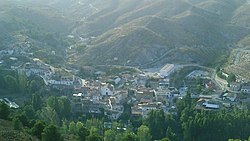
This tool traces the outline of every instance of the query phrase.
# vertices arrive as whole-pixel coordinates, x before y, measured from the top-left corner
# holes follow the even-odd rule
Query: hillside
[[[249,21],[249,10],[250,8],[248,0],[231,0],[227,1],[215,0],[143,0],[108,0],[104,1],[100,0],[43,0],[45,1],[33,0],[18,1],[12,0],[6,1],[0,0],[1,4],[0,9],[0,30],[2,34],[0,36],[0,49],[8,48],[20,41],[20,36],[24,39],[28,39],[33,45],[32,52],[39,58],[53,58],[52,51],[56,51],[56,57],[47,62],[54,60],[60,60],[62,64],[68,61],[77,65],[101,65],[106,64],[148,67],[162,66],[166,63],[196,63],[204,65],[209,65],[219,63],[225,60],[225,56],[228,56],[231,50],[230,46],[245,38],[250,34]],[[66,54],[65,47],[74,46],[79,46],[79,44],[87,47],[77,52]],[[74,35],[74,42],[68,42],[68,35]],[[91,38],[90,42],[82,42],[82,39],[88,39]]]
[[[241,79],[245,81],[249,81],[250,79],[250,71],[249,73],[250,65],[250,36],[247,36],[241,40],[236,44],[237,48],[232,51],[228,60],[228,63],[226,64],[224,69],[226,72],[235,74]]]
[[[129,1],[126,2],[117,0],[115,4],[110,6],[108,11],[101,11],[89,16],[87,21],[77,29],[78,33],[82,31],[82,36],[97,36],[91,43],[90,47],[85,50],[79,59],[83,65],[112,64],[150,67],[146,65],[155,66],[161,65],[167,62],[178,63],[187,63],[194,62],[205,65],[213,64],[215,62],[220,62],[230,51],[227,45],[234,43],[248,35],[250,32],[248,27],[240,25],[236,22],[242,23],[242,13],[248,13],[246,9],[249,7],[246,1],[226,1],[228,2],[206,0],[208,1],[188,1],[180,0],[174,1],[166,0],[152,1],[148,0],[140,1],[135,1],[133,5],[129,5]],[[243,19],[247,21],[247,16]]]
[[[44,59],[48,62],[54,62],[51,60],[63,60],[59,63],[63,63],[64,50],[68,43],[65,37],[70,30],[69,26],[71,21],[66,19],[57,9],[44,5],[37,5],[32,2],[24,1],[26,2],[14,1],[8,1],[0,0],[1,3],[0,8],[0,32],[1,30],[0,39],[0,49],[9,49],[26,48],[25,50],[30,52],[34,54],[34,57]],[[56,51],[57,55],[53,57],[52,51]]]

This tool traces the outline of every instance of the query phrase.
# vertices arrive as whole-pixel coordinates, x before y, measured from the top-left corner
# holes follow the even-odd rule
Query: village
[[[2,50],[0,53],[0,67],[11,70],[15,70],[29,77],[34,75],[41,77],[48,90],[49,89],[55,89],[60,90],[61,94],[68,97],[71,100],[72,110],[74,114],[92,114],[96,115],[100,114],[104,114],[113,120],[119,119],[125,109],[124,105],[130,105],[132,115],[145,117],[151,110],[162,109],[165,113],[177,114],[176,101],[183,98],[188,93],[190,93],[192,98],[196,101],[196,109],[213,110],[217,110],[223,108],[231,108],[235,106],[240,108],[250,102],[250,85],[245,80],[237,79],[237,76],[234,81],[229,83],[225,80],[230,75],[220,70],[220,74],[223,78],[219,77],[214,69],[209,68],[197,65],[192,65],[197,68],[190,72],[183,78],[177,81],[182,82],[180,86],[175,86],[171,84],[172,75],[189,65],[185,65],[167,64],[161,68],[151,71],[147,70],[127,71],[122,71],[119,73],[108,75],[101,71],[96,72],[96,79],[82,78],[77,75],[79,71],[77,68],[72,69],[66,68],[56,68],[48,64],[37,58],[33,58],[32,53],[29,53],[29,42],[20,45],[20,48],[13,50]],[[18,103],[12,102],[7,97],[0,99],[13,108],[19,108]],[[25,57],[27,59],[21,59]]]

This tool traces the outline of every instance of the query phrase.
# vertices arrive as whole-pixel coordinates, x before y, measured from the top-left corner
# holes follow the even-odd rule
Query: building
[[[112,96],[113,94],[114,86],[110,84],[103,83],[100,89],[100,92],[102,96]]]
[[[250,93],[250,86],[248,85],[243,85],[241,89],[241,92],[246,93]]]
[[[117,105],[119,103],[123,103],[127,102],[128,95],[128,91],[126,90],[121,90],[123,91],[119,91],[115,92],[113,96],[111,96],[112,99],[112,97],[116,99]]]
[[[223,100],[229,100],[233,102],[236,101],[237,95],[233,93],[225,93],[223,96]]]
[[[156,110],[161,108],[159,107],[163,104],[160,102],[151,102],[153,103],[148,103],[138,104],[138,109],[142,110],[140,111],[142,116],[142,117],[146,117],[151,110]]]
[[[185,96],[186,95],[188,91],[188,87],[181,87],[179,90],[179,92],[181,96]]]
[[[124,111],[111,110],[109,109],[104,111],[106,112],[104,113],[107,117],[108,115],[108,118],[115,120],[116,120],[120,117],[123,112]]]
[[[63,85],[70,86],[74,86],[74,82],[75,83],[80,80],[76,79],[74,75],[72,76],[62,76],[62,77],[58,79],[59,78],[48,80],[47,81],[48,83],[52,85]]]
[[[211,81],[209,81],[209,82],[205,84],[205,88],[208,89],[214,89],[215,88],[215,84]]]
[[[135,97],[138,102],[143,103],[148,103],[153,102],[156,98],[155,90],[147,89],[143,89],[141,90],[137,90],[135,94]]]
[[[230,85],[230,90],[233,91],[239,91],[241,88],[241,84],[236,82],[232,82]]]
[[[168,97],[169,98],[176,96],[172,93],[171,92],[168,88],[164,89],[158,89],[156,92],[156,101],[162,102],[166,102]]]
[[[83,93],[79,93],[77,94],[73,94],[72,102],[72,106],[73,112],[77,113],[90,114],[101,114],[101,108],[104,107],[103,105],[92,100],[87,98],[83,98],[85,97],[81,94]]]
[[[200,104],[202,103],[202,106],[206,108],[207,109],[219,109],[221,105],[220,102],[216,101],[213,101],[209,99],[204,98],[200,98],[197,102],[197,104],[201,103]]]
[[[173,68],[175,68],[174,64],[168,64],[164,66],[160,71],[160,76],[163,77],[167,77],[172,73],[173,73],[175,69]]]
[[[217,104],[209,103],[210,102],[206,102],[202,104],[205,108],[212,109],[219,109],[221,107]]]
[[[19,109],[19,105],[18,105],[14,102],[10,101],[8,98],[3,98],[5,99],[0,99],[0,102],[3,102],[11,108],[17,109],[18,107]]]

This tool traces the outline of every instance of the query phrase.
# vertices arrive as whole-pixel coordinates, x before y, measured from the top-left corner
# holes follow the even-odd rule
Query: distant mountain
[[[137,66],[145,67],[160,66],[166,63],[197,63],[207,65],[217,63],[224,59],[225,55],[229,54],[230,50],[229,46],[250,35],[250,15],[250,5],[248,0],[229,0],[225,1],[217,0],[104,0],[36,0],[25,0],[21,1],[15,0],[0,0],[1,4],[0,9],[0,31],[7,34],[0,38],[9,43],[13,37],[11,33],[25,29],[32,32],[36,29],[46,35],[47,31],[56,37],[59,34],[65,36],[70,34],[77,38],[91,38],[91,41],[87,43],[87,47],[76,54],[69,55],[69,59],[73,55],[73,63],[81,65],[100,65],[107,64]],[[47,39],[42,36],[43,40],[35,38],[35,34],[28,34],[29,37],[35,40],[37,44],[47,42]],[[60,46],[65,46],[60,44],[61,39],[55,39],[58,45],[57,49],[60,53],[64,53]],[[50,51],[54,49],[56,45],[45,45]],[[7,46],[3,42],[2,45]]]
[[[228,45],[236,42],[249,34],[248,19],[247,13],[250,8],[247,1],[241,0],[219,1],[221,0],[173,0],[129,0],[125,1],[121,0],[117,0],[105,8],[94,4],[97,10],[91,15],[89,15],[83,23],[75,28],[78,34],[84,37],[89,36],[96,36],[90,47],[84,51],[78,61],[82,62],[82,64],[96,65],[97,64],[111,64],[139,66],[148,66],[161,65],[168,62],[177,63],[187,63],[194,62],[206,65],[221,61],[222,54],[229,53]]]

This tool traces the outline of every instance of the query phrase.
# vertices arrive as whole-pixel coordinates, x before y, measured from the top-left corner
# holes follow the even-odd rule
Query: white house
[[[121,81],[121,78],[118,77],[114,80],[116,85]]]
[[[160,71],[160,76],[163,77],[167,77],[172,73],[174,72],[174,68],[175,68],[174,64],[166,64]]]
[[[114,86],[110,85],[103,83],[100,89],[100,92],[102,96],[112,96],[113,94],[112,89],[113,91],[113,87]]]

